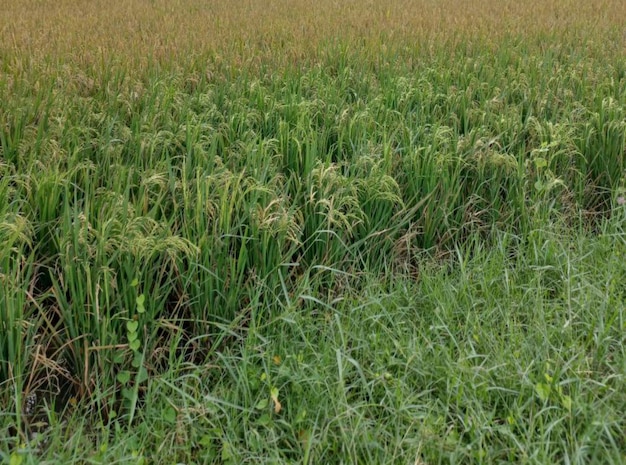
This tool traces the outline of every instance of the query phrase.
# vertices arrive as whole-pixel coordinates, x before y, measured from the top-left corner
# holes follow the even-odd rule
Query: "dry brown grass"
[[[326,48],[319,46],[331,40],[376,52],[380,47],[405,46],[428,48],[450,43],[479,41],[496,44],[505,36],[520,36],[536,42],[546,35],[559,34],[578,40],[590,40],[603,47],[618,48],[626,46],[626,35],[621,30],[626,22],[626,3],[622,0],[387,0],[382,2],[371,0],[250,0],[231,2],[212,0],[4,0],[0,13],[0,56],[6,68],[18,68],[32,62],[65,63],[90,67],[113,61],[139,65],[153,62],[181,64],[191,59],[233,60],[234,65],[266,59],[286,63],[317,56]]]

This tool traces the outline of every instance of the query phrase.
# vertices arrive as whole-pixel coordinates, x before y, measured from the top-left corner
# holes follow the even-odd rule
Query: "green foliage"
[[[143,70],[140,77],[114,63],[81,69],[83,85],[63,82],[61,68],[3,69],[0,79],[0,197],[0,402],[8,407],[1,413],[0,459],[8,463],[95,461],[230,463],[378,463],[613,462],[624,461],[624,330],[624,218],[626,128],[624,91],[623,52],[563,39],[558,52],[510,36],[499,46],[480,41],[450,50],[450,44],[393,48],[380,58],[367,48],[332,44],[294,65],[268,69],[220,65],[218,56]],[[74,435],[63,429],[60,418],[86,429]],[[53,443],[47,448],[34,440],[37,429]]]

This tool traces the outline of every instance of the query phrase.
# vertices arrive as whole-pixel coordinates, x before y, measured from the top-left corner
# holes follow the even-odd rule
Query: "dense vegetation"
[[[491,2],[396,0],[372,3],[295,0],[232,2],[177,0],[87,2],[5,0],[0,20],[0,461],[12,464],[43,463],[623,463],[626,459],[626,228],[626,7],[621,0],[559,0],[540,7],[529,1]]]

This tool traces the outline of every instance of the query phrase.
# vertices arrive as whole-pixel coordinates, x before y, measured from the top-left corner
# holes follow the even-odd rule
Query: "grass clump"
[[[10,463],[62,463],[128,461],[135,463],[473,463],[518,462],[622,463],[625,459],[624,428],[624,177],[626,122],[622,2],[561,0],[543,8],[540,22],[529,2],[500,6],[390,1],[353,12],[350,3],[257,2],[209,8],[205,2],[117,2],[110,17],[92,5],[77,12],[75,1],[49,3],[13,2],[0,14],[18,24],[0,30],[0,35],[0,175],[0,340],[1,460]],[[424,14],[406,14],[419,6]]]

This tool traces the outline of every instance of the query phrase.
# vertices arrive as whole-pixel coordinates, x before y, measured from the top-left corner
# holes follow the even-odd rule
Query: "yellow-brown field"
[[[514,37],[547,47],[553,46],[556,37],[565,41],[580,41],[597,50],[616,51],[626,48],[624,29],[626,18],[626,4],[620,0],[563,0],[551,1],[521,0],[394,0],[376,1],[338,0],[305,1],[301,0],[249,0],[233,2],[210,0],[116,0],[107,1],[49,0],[5,0],[0,11],[0,48],[5,65],[40,60],[75,65],[97,66],[103,62],[141,63],[147,60],[169,63],[185,63],[190,59],[209,57],[225,60],[288,62],[311,58],[323,52],[327,45],[336,41],[350,47],[371,48],[371,54],[382,53],[389,47],[417,47],[421,50],[449,46],[451,55],[455,44],[477,43],[497,46],[503,38]]]

